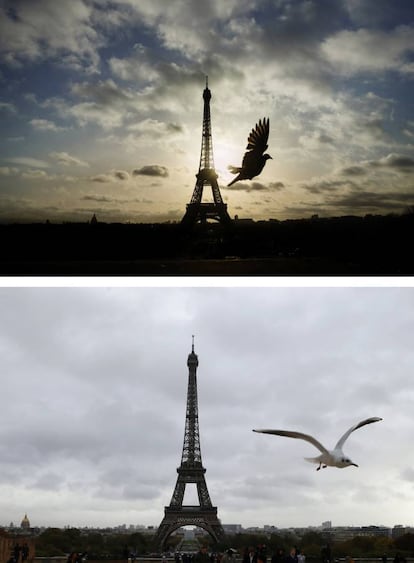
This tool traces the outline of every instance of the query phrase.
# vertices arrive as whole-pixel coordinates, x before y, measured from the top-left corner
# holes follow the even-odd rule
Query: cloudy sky
[[[159,524],[174,489],[183,446],[188,370],[186,363],[191,349],[191,335],[195,333],[195,350],[199,357],[198,384],[201,449],[209,493],[223,523],[250,525],[319,525],[328,518],[335,525],[413,525],[414,477],[413,363],[414,288],[113,288],[1,288],[0,346],[2,362],[2,384],[0,418],[0,524],[19,523],[26,511],[33,525],[80,525]],[[370,416],[383,416],[383,421],[358,430],[349,439],[344,450],[360,467],[319,470],[302,459],[318,452],[306,442],[252,433],[253,428],[269,427],[299,430],[315,434],[329,449],[352,424]],[[194,502],[195,489],[187,486],[185,504]]]
[[[204,82],[207,74],[213,97],[211,103],[214,156],[220,187],[231,216],[286,219],[304,216],[401,212],[413,203],[414,139],[414,114],[412,96],[414,69],[413,49],[414,13],[412,0],[212,0],[206,4],[195,0],[36,0],[0,0],[0,108],[2,128],[0,143],[0,220],[89,220],[94,212],[103,221],[160,221],[181,219],[192,194],[200,156]],[[263,116],[270,117],[269,153],[273,156],[261,177],[225,188],[232,177],[226,166],[240,164],[251,128]]]

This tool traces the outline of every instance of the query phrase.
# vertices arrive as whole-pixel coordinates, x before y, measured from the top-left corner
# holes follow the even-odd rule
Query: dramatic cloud
[[[17,110],[14,104],[13,103],[1,102],[0,103],[0,111],[5,112],[13,113],[13,114],[17,112]]]
[[[98,105],[107,106],[115,105],[119,103],[124,103],[131,99],[124,90],[117,85],[113,80],[107,80],[105,81],[99,81],[95,83],[89,82],[77,83],[72,85],[72,93],[82,98],[93,99]]]
[[[156,176],[165,178],[169,176],[168,170],[166,167],[158,165],[147,165],[138,169],[134,169],[132,174],[135,176],[141,175],[146,176]]]
[[[130,177],[128,173],[128,172],[120,170],[114,170],[110,172],[92,177],[91,176],[91,181],[101,183],[117,181],[124,181],[129,179]]]
[[[39,168],[48,168],[50,165],[46,162],[42,160],[36,158],[28,157],[10,157],[6,159],[8,160],[8,161],[19,165],[26,166],[31,166]]]
[[[55,123],[49,120],[43,119],[32,119],[31,121],[30,119],[30,124],[36,129],[43,131],[53,131],[57,132],[59,131],[63,131],[65,128],[57,126]]]
[[[76,157],[72,156],[65,152],[51,152],[49,156],[55,160],[60,164],[67,166],[72,165],[84,167],[88,167],[89,165],[88,163]]]
[[[404,74],[413,74],[414,66],[406,57],[412,50],[412,39],[414,28],[406,25],[401,25],[390,32],[374,30],[360,29],[356,31],[342,31],[326,40],[323,46],[323,50],[328,60],[344,73],[374,72],[388,70],[396,70]]]
[[[249,192],[254,191],[279,191],[284,189],[285,185],[281,182],[272,182],[267,185],[260,182],[255,181],[245,182],[241,181],[234,184],[230,187],[225,186],[223,189],[227,189],[230,191],[237,191],[237,190]]]
[[[181,217],[189,200],[200,157],[203,111],[203,92],[206,76],[212,93],[211,110],[214,162],[221,190],[232,180],[227,165],[241,162],[250,130],[263,116],[270,117],[269,152],[272,156],[261,175],[226,192],[228,209],[246,210],[254,219],[295,218],[300,209],[323,205],[323,191],[302,190],[302,185],[313,186],[338,182],[339,171],[359,191],[396,192],[396,200],[410,189],[410,164],[413,154],[414,121],[410,102],[414,74],[412,9],[406,1],[395,4],[382,0],[351,0],[289,1],[214,0],[205,5],[196,0],[176,0],[170,3],[142,0],[74,0],[62,9],[50,0],[5,1],[0,9],[0,79],[5,86],[0,101],[2,119],[1,166],[40,166],[11,160],[29,158],[46,163],[52,153],[70,156],[90,165],[91,173],[75,182],[60,176],[55,179],[65,194],[64,201],[53,182],[43,188],[18,174],[13,189],[42,214],[46,206],[76,216],[83,195],[100,181],[107,197],[117,197],[118,181],[128,184],[128,176],[113,171],[153,170],[150,174],[165,180],[152,187],[153,217]],[[133,212],[126,206],[120,211],[132,221],[148,220],[147,210],[137,205]],[[0,196],[12,197],[10,180],[3,172],[0,184]],[[336,184],[337,197],[347,196],[350,183]],[[408,163],[385,161],[391,155],[408,158]],[[341,213],[332,200],[326,202],[330,212]],[[254,196],[260,190],[270,196],[266,202]],[[82,166],[61,156],[59,164]],[[366,210],[355,206],[346,213],[361,214]],[[163,162],[159,165],[143,165],[149,162]]]
[[[83,200],[88,201],[95,201],[101,203],[112,203],[117,200],[113,199],[115,198],[100,195],[96,195],[90,194],[82,197]]]
[[[350,166],[342,169],[339,173],[346,176],[358,176],[365,175],[367,172],[363,166],[359,166],[355,165],[354,166]]]
[[[37,169],[30,169],[22,173],[22,177],[26,179],[40,179],[45,180],[49,178],[50,178],[46,171]]]
[[[19,171],[20,170],[14,167],[1,166],[0,169],[0,174],[4,176],[11,176],[16,175]]]
[[[279,191],[285,188],[285,185],[282,183],[284,182],[271,182],[269,185],[269,189],[272,190]]]
[[[390,154],[376,162],[370,162],[370,165],[375,166],[382,166],[387,167],[398,170],[400,172],[414,172],[414,158],[402,155],[394,154]]]
[[[250,192],[251,191],[260,191],[269,189],[263,184],[259,182],[253,182],[249,183],[243,182],[242,181],[234,184],[230,187],[226,187],[226,189],[233,190],[238,190]]]
[[[119,179],[120,180],[127,180],[129,179],[129,175],[128,172],[119,170],[115,170],[114,173],[115,178]]]
[[[60,56],[61,62],[74,69],[84,68],[90,71],[96,71],[99,59],[97,48],[102,43],[97,32],[93,28],[91,24],[91,8],[81,0],[74,0],[63,10],[56,4],[47,0],[40,0],[35,7],[32,2],[22,2],[18,4],[7,2],[5,7],[0,11],[0,52],[4,61],[13,66],[22,66],[26,61],[35,62]]]

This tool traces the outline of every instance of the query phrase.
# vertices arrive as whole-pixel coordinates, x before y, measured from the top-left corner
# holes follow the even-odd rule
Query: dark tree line
[[[72,552],[83,553],[87,553],[87,558],[91,560],[98,559],[124,559],[125,549],[138,554],[146,554],[150,549],[150,544],[152,537],[141,533],[123,534],[116,534],[109,532],[87,532],[74,528],[66,529],[62,530],[57,528],[48,528],[36,538],[36,555],[39,557],[46,557],[60,555],[67,555]]]
[[[67,555],[72,552],[87,553],[89,560],[124,559],[126,551],[138,555],[145,555],[150,553],[152,549],[151,543],[152,539],[151,535],[136,532],[129,534],[115,534],[110,531],[95,531],[87,532],[74,528],[66,529],[48,528],[36,538],[36,556],[41,557],[47,557],[61,555]],[[217,545],[210,544],[210,549],[223,552],[230,547],[236,549],[241,556],[244,549],[250,546],[265,546],[269,562],[273,553],[279,548],[283,548],[287,554],[292,546],[300,548],[306,555],[307,559],[320,560],[322,551],[327,542],[326,536],[315,531],[310,531],[299,537],[292,533],[252,534],[246,533],[226,536],[223,542]],[[406,557],[414,557],[414,534],[407,534],[395,539],[380,536],[359,536],[343,542],[330,542],[333,559],[350,556],[356,557],[371,557],[380,558],[386,553],[389,563],[393,562],[396,552]],[[171,536],[167,541],[169,550],[174,551],[175,547],[179,541],[179,537]]]

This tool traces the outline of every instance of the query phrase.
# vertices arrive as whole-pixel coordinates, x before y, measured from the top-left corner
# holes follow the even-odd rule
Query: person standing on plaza
[[[210,557],[208,553],[208,546],[206,545],[202,545],[200,549],[196,555],[194,557],[194,563],[211,563],[210,561]]]
[[[221,563],[234,563],[236,558],[234,556],[234,550],[231,548],[226,551],[226,553],[222,556],[221,561]]]
[[[279,547],[277,547],[271,558],[271,563],[285,563],[286,559],[285,552],[283,548]]]
[[[256,563],[257,561],[257,554],[255,548],[251,545],[245,552],[243,558],[243,563]]]
[[[289,563],[298,563],[297,550],[295,547],[292,547],[286,559],[286,562]]]

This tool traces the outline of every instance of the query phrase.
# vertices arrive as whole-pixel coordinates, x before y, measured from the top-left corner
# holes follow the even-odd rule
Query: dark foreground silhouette
[[[347,276],[403,276],[414,275],[413,245],[414,225],[414,213],[400,215],[301,219],[297,220],[252,222],[232,221],[231,228],[223,229],[219,224],[197,225],[192,231],[184,230],[180,224],[114,224],[110,223],[60,224],[20,224],[0,225],[1,249],[0,274],[10,276],[33,275],[84,276],[120,275],[147,276]]]

